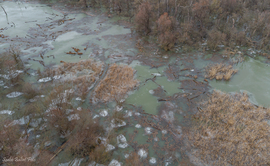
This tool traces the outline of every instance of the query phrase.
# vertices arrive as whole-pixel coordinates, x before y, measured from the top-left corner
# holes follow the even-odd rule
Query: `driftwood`
[[[9,24],[7,12],[5,10],[3,6],[0,7],[3,9],[3,10],[6,16],[7,22],[7,24]]]

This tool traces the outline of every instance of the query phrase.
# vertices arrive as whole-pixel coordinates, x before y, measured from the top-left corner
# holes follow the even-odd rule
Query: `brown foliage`
[[[159,42],[162,48],[166,50],[166,51],[172,49],[174,46],[176,39],[175,33],[174,31],[175,25],[175,21],[173,17],[169,17],[168,14],[169,13],[163,13],[165,14],[161,15],[157,22],[158,26]]]
[[[151,7],[150,3],[146,2],[142,3],[139,7],[139,8],[138,12],[135,17],[136,28],[137,32],[141,33],[145,33],[146,35],[151,32],[150,24],[151,12]]]
[[[208,38],[207,44],[209,48],[216,50],[214,49],[216,49],[218,45],[222,45],[226,44],[226,35],[223,33],[215,29],[211,30],[208,34],[209,35]]]
[[[249,165],[270,165],[270,127],[267,123],[270,117],[270,109],[258,107],[250,103],[247,94],[237,94],[231,95],[220,92],[214,91],[210,98],[202,104],[202,108],[198,108],[199,110],[195,116],[199,123],[194,127],[190,139],[197,150],[193,151],[195,155],[207,163],[213,165]]]
[[[99,100],[102,100],[106,102],[115,99],[119,99],[124,96],[127,92],[131,90],[137,85],[138,81],[134,79],[134,76],[135,70],[128,66],[124,65],[122,65],[112,64],[109,68],[106,77],[103,79],[95,90],[95,98]]]

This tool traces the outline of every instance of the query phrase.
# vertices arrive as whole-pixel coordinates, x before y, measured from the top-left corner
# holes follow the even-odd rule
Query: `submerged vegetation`
[[[189,138],[191,141],[194,148],[193,152],[198,158],[211,165],[270,165],[270,149],[269,151],[270,143],[269,141],[270,137],[270,125],[267,124],[270,118],[270,109],[257,106],[251,103],[247,94],[226,94],[218,91],[214,91],[207,101],[202,103],[194,117],[197,121],[197,125],[193,129]]]

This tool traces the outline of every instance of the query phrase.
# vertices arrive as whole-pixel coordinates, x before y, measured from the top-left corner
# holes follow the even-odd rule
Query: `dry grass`
[[[223,80],[221,79],[229,80],[232,76],[233,75],[238,72],[236,71],[238,70],[233,69],[232,65],[227,65],[220,63],[222,64],[209,65],[211,66],[206,67],[206,78],[214,79],[215,78],[217,80]]]
[[[101,81],[99,85],[96,89],[95,92],[95,96],[98,100],[102,100],[106,102],[111,100],[114,99],[119,99],[124,96],[127,92],[133,89],[138,83],[138,81],[134,79],[134,76],[135,70],[128,66],[114,64],[109,67],[109,68],[108,72],[105,78]]]
[[[214,91],[208,100],[202,104],[202,108],[198,108],[199,112],[195,116],[199,123],[194,127],[189,139],[191,140],[195,149],[194,154],[205,162],[211,165],[243,165],[247,166],[260,165],[270,165],[270,126],[266,123],[270,118],[270,109],[255,106],[249,102],[247,94],[237,94],[231,95],[220,92]]]

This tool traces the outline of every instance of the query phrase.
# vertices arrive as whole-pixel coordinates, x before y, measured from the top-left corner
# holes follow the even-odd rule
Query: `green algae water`
[[[89,12],[87,13],[64,14],[46,5],[16,2],[4,2],[0,4],[5,8],[9,18],[7,20],[4,12],[0,12],[0,18],[2,31],[1,29],[0,33],[7,37],[0,41],[1,53],[5,50],[9,49],[10,45],[15,45],[17,50],[22,53],[21,58],[29,70],[29,74],[25,80],[37,86],[42,86],[43,82],[38,82],[37,73],[38,68],[42,71],[46,68],[54,68],[61,64],[61,62],[76,62],[90,58],[110,64],[114,63],[129,64],[129,57],[135,56],[138,52],[135,46],[136,43],[131,34],[131,30],[120,25],[116,25],[114,21],[102,16],[96,16]],[[140,82],[140,89],[132,91],[125,102],[124,107],[132,104],[137,107],[141,106],[144,111],[150,115],[143,115],[129,108],[124,109],[120,109],[125,115],[125,122],[132,121],[128,126],[121,127],[116,133],[115,141],[111,145],[115,147],[112,157],[123,163],[128,156],[132,153],[137,153],[143,157],[147,164],[166,163],[172,165],[176,165],[168,159],[173,155],[168,153],[164,160],[162,155],[165,155],[166,144],[165,137],[161,133],[140,119],[142,118],[150,120],[153,118],[147,116],[158,114],[158,109],[161,104],[153,91],[159,87],[163,89],[164,97],[169,96],[182,91],[178,89],[181,85],[178,81],[169,81],[165,75],[164,71],[167,66],[152,69],[148,66],[141,65],[139,61],[132,61],[131,66],[137,71],[136,77]],[[54,165],[67,165],[72,164],[72,161],[77,163],[77,165],[85,165],[80,159],[75,159],[64,150],[55,157],[51,164]],[[11,87],[1,88],[1,102],[11,103],[25,100],[23,96],[10,99],[5,96],[12,90]],[[100,115],[102,110],[98,109],[94,114],[106,127],[111,125],[108,116]],[[119,136],[124,136],[128,142],[128,146],[123,148],[116,142]],[[82,107],[89,108],[88,101],[82,104],[74,99],[73,106],[78,108]],[[110,114],[114,108],[119,109],[114,103],[109,103],[105,108]],[[81,49],[82,56],[66,54],[69,52],[74,52],[73,48]],[[144,82],[149,78],[155,77],[155,82],[150,81]],[[50,140],[52,144],[59,145],[59,141]],[[0,107],[10,111],[13,108],[8,106],[6,107]],[[23,118],[16,114],[12,119]],[[166,136],[171,142],[172,140],[168,133]],[[11,115],[2,115],[3,119]],[[159,147],[165,149],[159,152]],[[51,83],[53,87],[54,83],[48,82],[47,85]],[[133,134],[133,139],[129,134]],[[30,137],[36,137],[35,134]],[[136,149],[133,144],[136,144]],[[182,158],[178,157],[179,161]]]
[[[59,19],[62,15],[61,13],[56,11],[45,5],[24,3],[18,1],[16,2],[7,2],[1,3],[7,14],[7,20],[5,14],[2,10],[2,7],[1,9],[0,16],[1,28],[7,28],[9,29],[5,30],[5,35],[12,37],[25,37],[27,34],[30,28],[36,26],[36,24],[44,24],[47,20],[51,20],[51,21]]]
[[[1,29],[0,33],[8,37],[0,40],[0,52],[9,48],[10,44],[19,45],[18,49],[22,53],[21,57],[25,64],[29,69],[30,76],[24,80],[37,85],[44,85],[36,80],[37,69],[41,69],[57,67],[62,62],[75,62],[91,58],[109,64],[115,63],[128,65],[136,70],[135,78],[140,81],[139,87],[127,95],[122,106],[118,106],[114,101],[93,111],[93,119],[98,119],[105,126],[107,133],[111,124],[111,119],[106,115],[100,113],[106,109],[107,114],[111,114],[113,110],[117,110],[123,113],[125,125],[118,128],[115,134],[112,142],[110,142],[114,147],[112,154],[113,158],[118,160],[124,165],[126,159],[133,152],[141,155],[146,165],[178,165],[177,161],[181,161],[183,153],[180,154],[180,149],[185,152],[185,146],[177,141],[183,139],[183,134],[181,126],[190,127],[193,120],[186,119],[185,115],[191,114],[191,107],[196,104],[196,96],[201,94],[192,89],[187,89],[192,87],[185,87],[179,88],[185,84],[180,81],[190,79],[192,83],[203,82],[203,68],[212,62],[206,59],[211,58],[212,54],[206,55],[203,60],[202,54],[188,56],[190,55],[177,54],[176,57],[170,57],[166,54],[159,57],[170,58],[166,64],[160,67],[152,68],[146,65],[142,65],[141,61],[132,59],[139,53],[136,47],[136,42],[129,28],[114,23],[119,19],[110,19],[101,15],[95,15],[90,11],[82,13],[81,12],[65,14],[46,5],[26,3],[18,2],[4,2],[0,3],[5,9],[8,15],[8,20],[4,12],[0,12]],[[239,72],[229,81],[217,81],[213,80],[209,82],[213,88],[228,92],[240,92],[244,91],[248,92],[252,101],[257,104],[265,106],[269,106],[268,102],[270,98],[269,92],[270,88],[270,67],[262,62],[246,57],[246,61],[235,66]],[[52,165],[72,165],[71,160],[76,161],[64,150],[53,160]],[[174,73],[182,76],[173,81],[169,81],[165,72],[169,64],[173,65],[175,61],[180,69]],[[13,87],[0,87],[2,95],[0,102],[10,103],[21,100],[25,100],[22,96],[10,99],[5,96]],[[82,104],[81,101],[74,100],[73,106],[77,108],[83,107],[86,108],[90,107],[89,100]],[[117,139],[121,137],[127,141],[124,147],[119,144]],[[73,54],[66,54],[74,51],[72,47],[80,49],[81,55]],[[187,74],[194,75],[198,75],[198,79],[186,77]],[[160,101],[158,100],[173,97],[174,101]],[[85,163],[78,164],[82,159],[76,159],[77,165],[84,165]],[[146,56],[150,59],[155,58],[152,54]],[[1,115],[1,120],[10,115]],[[188,99],[180,96],[183,94],[187,95]],[[189,100],[195,101],[188,106]],[[187,59],[192,59],[193,62],[187,62]],[[180,71],[180,70],[188,67],[188,70]],[[10,110],[11,106],[5,109]],[[159,88],[159,92],[155,91]]]
[[[154,96],[154,89],[155,89],[161,86],[165,94],[169,96],[173,95],[175,93],[181,92],[179,88],[181,84],[178,82],[168,81],[166,77],[164,75],[164,71],[165,67],[161,67],[156,69],[152,69],[148,66],[145,66],[139,65],[139,62],[133,61],[133,62],[130,66],[134,67],[136,71],[136,77],[139,81],[140,79],[141,84],[140,88],[136,91],[131,93],[131,95],[127,98],[126,102],[130,104],[133,104],[137,106],[142,106],[142,107],[146,113],[152,114],[156,114],[159,112],[158,111],[157,107],[160,106],[160,101],[159,103],[157,97]],[[155,82],[154,82],[150,80],[146,81],[148,78],[152,78],[155,77]]]
[[[232,77],[230,81],[218,81],[214,80],[210,81],[211,86],[216,89],[218,89],[225,92],[245,92],[249,94],[251,102],[252,102],[257,105],[261,105],[266,107],[270,106],[269,100],[270,102],[270,66],[258,60],[253,59],[249,57],[246,57],[246,60],[242,63],[238,64],[235,68],[239,70],[238,71],[237,74]]]

